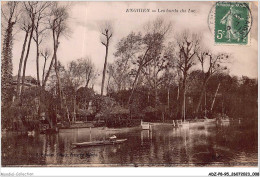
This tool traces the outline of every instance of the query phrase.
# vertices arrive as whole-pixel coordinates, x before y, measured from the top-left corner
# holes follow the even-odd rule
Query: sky
[[[209,28],[208,21],[209,14],[215,2],[70,2],[70,18],[68,22],[71,33],[66,37],[60,38],[60,45],[58,51],[58,58],[65,66],[71,61],[88,56],[91,58],[96,67],[101,73],[103,69],[105,53],[105,48],[100,42],[100,34],[98,26],[103,21],[108,20],[112,22],[114,28],[114,32],[109,50],[108,61],[110,63],[114,61],[115,46],[120,39],[126,36],[132,31],[142,31],[144,24],[157,18],[162,17],[173,23],[173,29],[167,40],[171,41],[175,40],[174,36],[185,30],[196,33],[200,33],[202,37],[202,42],[204,46],[216,53],[221,52],[231,53],[232,59],[228,65],[231,75],[242,76],[242,75],[254,78],[258,77],[258,56],[257,25],[258,21],[257,6],[257,2],[252,2],[251,7],[252,17],[253,21],[250,33],[250,42],[248,46],[236,45],[216,45],[214,42],[214,35]],[[15,35],[13,57],[14,59],[13,63],[14,67],[13,74],[16,76],[22,48],[23,40],[25,34],[21,31]],[[30,52],[27,67],[26,75],[36,76],[35,47],[33,43]],[[150,9],[150,12],[126,12],[127,9]],[[96,82],[95,90],[99,92],[101,83],[101,75]],[[51,49],[51,43],[47,40],[42,44],[42,48],[47,47]],[[178,10],[178,12],[160,12],[158,11],[167,10]],[[194,13],[188,13],[189,9]],[[156,12],[151,12],[151,10],[156,10]],[[181,12],[182,9],[187,12]],[[43,62],[42,58],[41,67]]]

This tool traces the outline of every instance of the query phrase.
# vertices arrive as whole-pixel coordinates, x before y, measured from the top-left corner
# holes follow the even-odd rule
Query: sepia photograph
[[[1,167],[156,167],[239,167],[258,167],[258,1],[205,1],[201,2],[171,1],[164,2],[146,1],[125,2],[63,1],[1,1]]]

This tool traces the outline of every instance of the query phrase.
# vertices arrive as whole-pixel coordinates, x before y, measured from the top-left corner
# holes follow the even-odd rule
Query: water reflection
[[[62,130],[60,133],[52,135],[37,135],[34,137],[29,137],[10,133],[2,136],[2,165],[73,165],[94,165],[98,166],[102,164],[124,166],[128,165],[143,166],[159,166],[163,165],[170,166],[203,166],[207,165],[234,166],[257,166],[257,128],[245,128],[233,125],[218,125],[211,123],[212,124],[195,125],[191,125],[187,128],[175,128],[165,125],[153,125],[151,131],[138,128],[112,129],[95,128],[89,129],[82,129]],[[100,146],[96,147],[74,148],[72,143],[77,142],[93,141],[107,139],[110,135],[115,135],[119,138],[128,138],[127,142],[117,145]]]

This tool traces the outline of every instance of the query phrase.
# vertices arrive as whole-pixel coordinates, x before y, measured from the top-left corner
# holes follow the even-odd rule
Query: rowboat
[[[189,122],[188,121],[176,120],[176,123],[174,120],[172,126],[177,128],[180,127],[185,127],[183,128],[188,127],[189,127]]]
[[[217,123],[222,124],[228,125],[230,123],[230,119],[228,118],[220,118],[222,119],[218,119],[217,122]]]
[[[107,145],[120,144],[125,142],[126,141],[128,140],[126,139],[116,139],[118,140],[113,140],[97,141],[87,142],[77,143],[73,143],[71,144],[77,147],[83,147],[96,146]]]

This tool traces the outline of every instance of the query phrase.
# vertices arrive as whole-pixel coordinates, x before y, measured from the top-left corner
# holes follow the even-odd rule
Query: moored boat
[[[173,120],[173,122],[172,126],[176,128],[180,127],[182,125],[182,121],[180,120]]]
[[[115,140],[96,141],[88,142],[77,143],[73,143],[71,144],[77,147],[83,147],[96,146],[107,145],[120,144],[125,142],[126,141],[128,140],[126,139],[117,139]]]
[[[226,118],[221,118],[223,119],[218,119],[217,122],[217,124],[224,126],[229,126],[231,121],[230,119]]]

